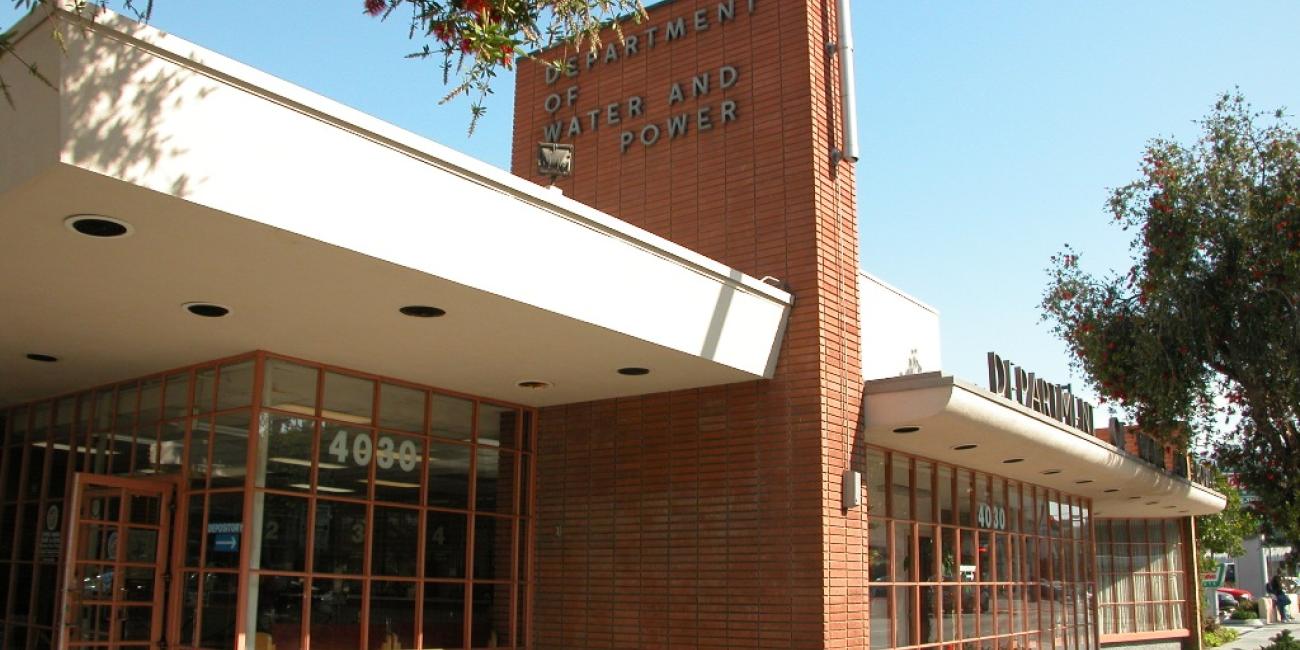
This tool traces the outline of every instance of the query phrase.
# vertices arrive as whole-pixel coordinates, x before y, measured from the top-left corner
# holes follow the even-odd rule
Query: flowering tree
[[[470,132],[485,110],[484,100],[491,91],[491,83],[501,69],[510,69],[516,59],[529,53],[562,45],[567,49],[599,49],[601,30],[616,18],[627,15],[641,19],[645,12],[640,0],[360,0],[363,14],[378,19],[387,19],[397,14],[406,15],[409,22],[409,36],[419,47],[407,58],[427,58],[441,61],[443,83],[451,87],[442,104],[464,94],[471,100]],[[17,6],[27,9],[37,5],[59,6],[83,13],[96,7],[85,0],[14,0]],[[153,10],[154,0],[121,0],[121,8],[146,21]],[[14,33],[0,34],[0,57],[19,56],[13,49]],[[11,106],[14,101],[4,80],[0,77],[0,89]],[[35,67],[22,62],[34,74],[41,75]],[[112,0],[104,0],[100,6],[112,7]]]
[[[1202,122],[1202,137],[1190,147],[1163,138],[1149,142],[1138,180],[1112,191],[1107,207],[1117,224],[1134,235],[1130,247],[1136,261],[1126,273],[1099,277],[1082,270],[1077,253],[1069,248],[1052,258],[1051,278],[1042,302],[1045,318],[1073,352],[1074,361],[1104,398],[1118,401],[1135,415],[1142,429],[1178,443],[1197,433],[1207,436],[1221,467],[1235,474],[1242,488],[1260,497],[1255,507],[1273,530],[1289,541],[1300,542],[1300,131],[1285,123],[1283,112],[1255,113],[1239,94],[1224,94]],[[1236,421],[1231,431],[1215,433],[1217,425]]]

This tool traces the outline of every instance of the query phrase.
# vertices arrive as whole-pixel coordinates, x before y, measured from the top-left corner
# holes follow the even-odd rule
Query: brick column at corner
[[[572,53],[566,71],[548,74],[539,64],[521,64],[517,81],[512,168],[516,174],[543,183],[535,164],[537,142],[556,141],[575,145],[575,174],[558,182],[565,194],[756,277],[772,276],[784,282],[796,299],[773,380],[543,409],[539,421],[533,648],[865,648],[868,642],[864,512],[841,510],[842,473],[862,452],[855,437],[861,402],[857,275],[857,234],[853,167],[830,159],[839,134],[838,66],[825,47],[835,39],[834,3],[766,0],[671,1],[650,8],[648,21],[623,23],[624,42],[608,31],[598,53]]]

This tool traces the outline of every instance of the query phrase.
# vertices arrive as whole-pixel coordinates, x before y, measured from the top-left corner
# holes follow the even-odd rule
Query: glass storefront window
[[[464,583],[449,583],[427,582],[424,588],[423,617],[422,627],[424,647],[439,648],[459,648],[465,645],[464,627],[466,587]]]
[[[911,500],[911,465],[909,456],[893,455],[890,469],[890,516],[896,519],[912,519]]]
[[[473,627],[471,633],[471,647],[486,648],[509,646],[512,642],[510,632],[511,587],[507,584],[474,584],[472,595],[472,613]]]
[[[366,379],[327,371],[324,378],[323,401],[321,415],[327,418],[358,424],[370,424],[372,420],[375,382]]]
[[[242,487],[245,481],[251,413],[245,410],[217,414],[213,419],[211,436],[210,465],[208,469],[210,487],[214,489],[229,487]]]
[[[364,590],[363,581],[337,578],[317,577],[311,582],[310,635],[312,650],[355,650],[361,646],[361,616]]]
[[[383,507],[376,505],[373,514],[373,526],[370,537],[372,548],[371,573],[376,575],[416,577],[419,558],[419,535],[420,515],[418,510],[406,508]]]
[[[255,528],[254,545],[260,550],[251,565],[255,569],[267,569],[283,571],[302,572],[306,569],[305,563],[307,556],[307,529],[308,499],[278,494],[257,494],[255,498],[255,511],[260,510],[262,517],[260,528]]]
[[[374,496],[375,500],[415,505],[419,505],[421,497],[421,482],[425,472],[422,463],[425,453],[423,448],[424,439],[420,437],[380,431],[377,438],[375,457],[375,492]]]
[[[414,648],[416,636],[416,606],[417,582],[373,581],[371,585],[369,621],[368,647],[372,650],[385,650],[391,648]]]
[[[259,648],[274,648],[278,650],[300,650],[303,615],[303,599],[305,579],[291,576],[263,576],[253,575],[253,588],[249,591],[256,596],[249,598],[248,615],[254,622],[255,630],[254,647]]]
[[[933,483],[934,479],[934,463],[918,460],[915,465],[915,483],[914,487],[915,499],[915,520],[922,522],[935,522],[934,513],[935,504]]]
[[[488,404],[480,404],[477,419],[478,426],[477,441],[481,444],[510,448],[516,447],[516,427],[518,423],[518,409],[504,407]]]
[[[311,490],[312,447],[315,425],[313,420],[274,413],[263,413],[261,417],[259,460],[260,469],[255,486],[287,490]]]
[[[163,419],[171,419],[181,417],[187,414],[190,401],[191,376],[189,372],[185,372],[166,376],[163,399]]]
[[[1141,632],[1185,629],[1182,584],[1187,578],[1183,563],[1183,540],[1179,525],[1166,520],[1120,519],[1094,520],[1098,542],[1097,584],[1098,616],[1103,634],[1123,634]]]
[[[369,470],[375,451],[372,430],[326,422],[321,425],[320,447],[317,455],[318,463],[317,489],[321,492],[365,498],[370,479]]]
[[[149,562],[166,542],[179,550],[175,605],[165,626],[178,631],[177,647],[229,650],[241,635],[251,647],[302,650],[308,638],[312,648],[415,648],[421,633],[424,648],[510,646],[527,622],[529,510],[533,411],[483,401],[258,352],[0,411],[1,530],[0,560],[0,593],[24,596],[3,606],[12,619],[34,623],[36,649],[50,641],[64,568],[37,543],[49,509],[63,508],[75,472],[129,476],[138,481],[165,474],[178,487],[170,530],[157,528],[167,513],[155,499],[152,511],[135,500],[88,499],[79,543],[85,552],[118,553],[85,565],[96,575],[113,574],[113,558],[139,564],[118,569],[125,605],[101,608],[107,625],[84,633],[106,635],[113,620],[126,650],[148,641],[157,589]],[[14,640],[27,626],[3,625],[5,637]],[[88,604],[83,619],[97,615]]]
[[[430,440],[427,464],[428,470],[427,497],[429,506],[463,509],[468,507],[470,458],[471,447]]]
[[[240,554],[238,543],[233,544],[228,541],[242,533],[243,525],[244,498],[242,492],[212,493],[208,499],[208,508],[205,532],[204,566],[208,568],[239,568]]]
[[[315,415],[317,396],[319,371],[315,368],[305,366],[279,359],[271,359],[266,362],[262,406],[303,415]]]
[[[468,519],[464,514],[453,513],[430,510],[426,515],[425,562],[425,576],[431,578],[464,578],[466,562]]]
[[[430,430],[431,435],[454,440],[470,440],[472,436],[474,405],[471,400],[436,394],[431,397]]]
[[[426,406],[426,396],[423,391],[387,383],[380,385],[380,408],[379,427],[409,432],[420,432],[424,430]]]
[[[255,370],[255,364],[252,359],[220,366],[216,400],[216,411],[222,411],[249,406],[252,404],[253,382]]]
[[[317,499],[315,508],[314,553],[313,572],[332,574],[362,574],[364,570],[367,508],[365,504],[352,502]]]
[[[867,504],[869,519],[874,521],[876,517],[882,517],[887,515],[887,473],[885,467],[885,457],[883,453],[877,450],[869,449],[867,453],[865,476],[868,488]]]
[[[1091,647],[1090,577],[1091,535],[1087,500],[1056,497],[1051,502],[1038,499],[1034,486],[885,450],[867,449],[869,495],[872,484],[888,489],[889,513],[870,514],[865,542],[869,559],[871,647]],[[1041,517],[1043,528],[1033,510],[1041,503],[1052,507]]]

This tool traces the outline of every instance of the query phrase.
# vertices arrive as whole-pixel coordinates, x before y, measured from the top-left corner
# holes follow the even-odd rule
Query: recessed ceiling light
[[[404,315],[417,318],[435,318],[444,316],[447,313],[441,308],[425,305],[408,305],[399,308],[399,312]]]
[[[207,318],[217,318],[226,316],[231,310],[227,307],[213,303],[199,302],[191,302],[181,305],[185,310],[194,315]]]
[[[517,382],[516,385],[521,388],[539,390],[550,388],[553,383],[541,380],[524,380]]]
[[[953,450],[962,451],[974,449],[979,445],[971,443],[957,445],[952,447]]]
[[[649,374],[650,370],[643,367],[624,367],[617,370],[619,374],[630,376],[640,376]]]
[[[902,434],[912,433],[916,432],[920,430],[920,426],[903,426],[892,429],[893,433]]]
[[[1058,469],[1047,469],[1049,470],[1044,470],[1040,472],[1043,475],[1053,475],[1061,473],[1062,470]]]
[[[76,233],[95,238],[114,238],[128,236],[133,232],[133,228],[127,223],[118,219],[94,214],[77,214],[67,217],[64,221],[65,226]]]
[[[1002,463],[1007,464],[1013,464],[1022,462],[1026,459],[1022,458],[1009,458],[1002,461]]]
[[[1158,503],[1158,501],[1149,501],[1144,505],[1157,505]]]
[[[1143,498],[1140,496],[1131,496],[1130,495],[1129,500],[1137,500]]]
[[[1120,490],[1115,488],[1112,488],[1104,490],[1105,493],[1114,493],[1119,491]]]
[[[59,358],[51,355],[36,353],[29,353],[24,356],[29,360],[45,363],[50,363],[57,362]]]
[[[1089,484],[1093,482],[1093,480],[1089,479],[1080,479],[1082,480],[1077,480],[1076,479],[1075,484]]]

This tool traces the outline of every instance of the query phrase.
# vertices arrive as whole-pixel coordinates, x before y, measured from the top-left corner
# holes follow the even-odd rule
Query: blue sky
[[[1092,270],[1127,267],[1128,239],[1109,224],[1102,207],[1108,189],[1134,179],[1144,142],[1155,135],[1194,139],[1196,124],[1220,92],[1238,86],[1257,108],[1300,110],[1300,3],[1291,0],[1220,2],[1181,0],[1052,2],[858,1],[853,5],[862,155],[858,168],[862,267],[941,310],[944,370],[981,384],[986,381],[984,353],[992,349],[1052,381],[1071,382],[1063,347],[1039,320],[1037,309],[1049,256],[1070,241],[1083,253],[1081,263]],[[503,76],[476,135],[466,138],[467,104],[437,105],[445,91],[437,64],[402,59],[413,48],[400,17],[383,23],[361,15],[362,0],[281,0],[277,2],[157,0],[153,25],[504,168],[508,166],[513,77]],[[0,24],[12,24],[19,14],[4,2]]]

